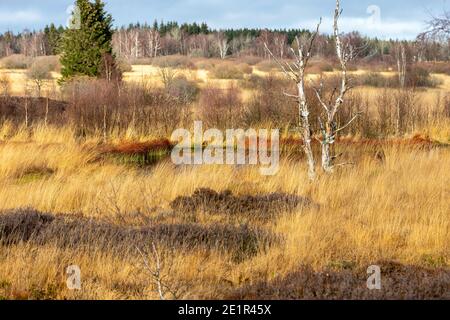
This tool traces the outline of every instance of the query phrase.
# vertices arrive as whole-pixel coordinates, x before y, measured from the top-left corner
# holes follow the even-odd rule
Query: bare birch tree
[[[400,136],[401,130],[402,117],[401,108],[401,104],[402,102],[400,98],[402,92],[404,92],[406,84],[407,63],[406,50],[404,44],[400,43],[396,48],[397,70],[398,71],[399,85],[397,104],[396,125],[396,134]]]
[[[339,111],[344,102],[344,99],[350,88],[348,76],[348,63],[353,58],[354,52],[354,48],[349,44],[344,44],[341,38],[338,22],[342,13],[340,6],[340,1],[336,0],[336,7],[334,17],[334,24],[333,26],[334,32],[336,53],[340,64],[341,72],[340,89],[336,87],[327,103],[322,95],[323,87],[323,80],[318,88],[314,88],[317,97],[324,111],[324,117],[319,117],[319,121],[322,137],[320,141],[322,148],[322,169],[327,173],[332,173],[335,167],[345,165],[343,164],[334,165],[334,162],[339,155],[332,155],[332,147],[336,140],[338,133],[348,127],[352,122],[356,120],[360,113],[357,113],[348,123],[339,128],[336,119]]]
[[[158,54],[161,49],[161,39],[158,30],[152,29],[148,30],[146,30],[146,34],[148,39],[148,55],[153,58],[158,56]]]
[[[221,59],[225,59],[228,53],[229,49],[229,43],[228,39],[224,33],[222,32],[218,32],[216,38],[216,44],[219,51],[219,55]]]
[[[306,49],[298,37],[296,37],[297,51],[292,48],[290,49],[294,57],[295,61],[292,63],[280,61],[272,52],[266,43],[264,43],[265,49],[280,67],[285,75],[290,79],[295,82],[297,89],[297,94],[293,95],[286,93],[284,94],[293,98],[298,102],[299,122],[299,128],[303,141],[303,147],[307,160],[309,180],[315,180],[316,176],[315,162],[311,144],[312,142],[312,132],[309,117],[310,113],[307,99],[305,91],[305,71],[308,65],[311,55],[314,43],[319,31],[321,19],[315,31],[310,37]]]
[[[450,11],[444,11],[441,16],[431,16],[431,20],[427,22],[427,30],[419,35],[418,38],[421,39],[429,38],[440,39],[447,41],[450,36]]]

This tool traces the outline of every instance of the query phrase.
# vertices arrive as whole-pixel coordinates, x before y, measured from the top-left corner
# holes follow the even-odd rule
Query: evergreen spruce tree
[[[62,39],[60,51],[61,51],[62,77],[63,82],[76,76],[82,76],[97,77],[104,76],[104,70],[112,70],[113,67],[116,71],[112,49],[112,37],[113,33],[112,26],[112,16],[105,11],[105,5],[103,1],[99,0],[92,2],[89,0],[76,0],[76,6],[79,17],[74,16],[74,20],[79,19],[79,21],[74,21],[75,28],[70,28],[66,30]],[[107,63],[111,65],[104,66]]]

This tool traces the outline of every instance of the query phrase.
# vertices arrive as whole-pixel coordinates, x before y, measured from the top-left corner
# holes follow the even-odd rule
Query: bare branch
[[[325,110],[328,115],[329,110],[328,107],[324,101],[323,101],[321,93],[322,93],[323,86],[323,82],[322,81],[318,90],[315,86],[312,87],[314,91],[319,102]]]
[[[364,112],[361,111],[357,113],[347,124],[340,128],[334,131],[334,135],[335,135],[341,131],[342,131],[351,125],[360,115],[364,113]]]
[[[284,95],[288,97],[295,98],[293,99],[298,100],[300,97],[298,95],[294,95],[284,92],[283,93]]]
[[[151,267],[148,260],[139,248],[137,245],[136,248],[142,259],[144,263],[144,265],[146,269],[150,274],[153,278],[157,286],[157,290],[161,300],[165,300],[163,289],[163,287],[167,287],[168,286],[163,285],[162,281],[161,272],[161,265],[160,258],[158,252],[154,243],[152,241],[152,248],[153,256],[156,265],[154,270],[152,267]]]
[[[268,47],[267,43],[264,43],[265,48],[268,52],[270,55],[280,67],[285,74],[291,79],[294,81],[297,81],[297,75],[289,64],[287,63],[285,64],[289,67],[290,71],[288,71],[283,63],[277,59],[270,49]]]

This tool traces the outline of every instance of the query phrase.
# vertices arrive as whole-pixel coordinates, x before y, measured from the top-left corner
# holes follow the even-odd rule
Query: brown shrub
[[[429,73],[443,74],[450,75],[450,63],[446,62],[420,62],[422,63],[417,63],[416,66],[426,69]]]
[[[153,87],[143,83],[131,83],[123,85],[102,80],[80,79],[64,85],[64,95],[69,102],[69,107],[66,113],[67,121],[77,128],[80,135],[94,134],[101,132],[107,136],[114,132],[120,134],[126,131],[131,126],[136,133],[144,135],[149,133],[163,137],[170,135],[173,130],[181,125],[189,115],[189,106],[186,97],[187,91],[172,91],[172,94],[165,89]],[[175,93],[180,95],[175,97]]]
[[[5,245],[13,245],[23,241],[36,245],[42,245],[53,244],[62,248],[80,249],[84,248],[90,250],[98,249],[116,253],[136,253],[136,247],[147,248],[153,243],[182,250],[191,250],[200,249],[215,250],[227,252],[231,251],[236,259],[242,260],[254,256],[271,244],[278,241],[278,238],[264,231],[244,225],[237,227],[216,224],[207,226],[203,226],[195,224],[161,224],[140,228],[121,226],[105,222],[89,220],[81,218],[72,218],[41,213],[30,209],[19,209],[0,213],[0,240]]]
[[[45,59],[36,59],[31,65],[26,74],[29,79],[33,81],[36,87],[39,98],[41,95],[41,91],[44,81],[52,78],[51,72],[53,68],[57,68],[52,65]]]
[[[318,61],[313,61],[311,62],[306,70],[307,73],[314,74],[321,74],[325,72],[332,72],[334,69],[333,65],[330,63],[326,61],[322,60],[316,60]]]
[[[331,269],[316,272],[309,267],[302,267],[297,271],[290,274],[283,278],[278,278],[270,282],[267,281],[245,286],[228,294],[225,298],[236,300],[354,300],[382,300],[403,299],[407,300],[442,299],[450,299],[449,287],[450,281],[450,273],[448,269],[433,270],[412,266],[406,266],[391,262],[382,262],[374,264],[381,266],[382,276],[382,290],[368,290],[366,285],[368,276],[366,270],[361,269],[353,270],[346,269],[338,271]]]
[[[256,56],[252,56],[246,55],[248,56],[242,56],[237,59],[237,60],[241,62],[249,65],[252,66],[256,65],[262,61],[262,58]]]
[[[201,91],[199,101],[199,111],[201,120],[209,127],[220,128],[231,128],[240,123],[242,112],[242,105],[241,92],[237,87],[233,85],[225,89],[221,89],[214,87],[207,87]]]
[[[193,102],[197,97],[200,91],[198,85],[193,81],[188,80],[185,76],[179,75],[170,81],[166,88],[169,95],[184,104],[189,104]]]
[[[0,75],[0,94],[4,96],[8,96],[10,92],[11,86],[11,80],[8,74],[3,73],[1,74]]]
[[[362,75],[352,76],[353,85],[358,86],[367,86],[381,88],[399,88],[400,84],[398,76],[385,76],[377,72],[371,72]],[[443,83],[437,79],[438,78],[433,77],[427,69],[421,66],[417,65],[409,66],[406,76],[406,87],[417,87],[434,88]]]
[[[10,69],[26,69],[32,64],[33,60],[32,58],[21,54],[14,54],[1,59],[0,60],[0,64],[1,68]]]
[[[282,78],[268,75],[268,77],[252,77],[252,82],[247,82],[249,86],[253,86],[255,91],[245,105],[243,117],[246,126],[252,126],[263,123],[270,123],[278,127],[282,127],[288,125],[296,125],[297,111],[296,102],[291,98],[286,96],[283,92],[295,92],[291,82]]]
[[[235,64],[231,62],[225,62],[220,64],[219,64],[214,67],[211,72],[212,77],[219,79],[243,79],[245,74],[251,74],[253,70],[248,64]]]
[[[256,67],[257,69],[264,72],[268,72],[277,71],[279,68],[279,66],[275,61],[271,60],[264,60],[257,64]]]
[[[103,146],[99,151],[100,155],[104,158],[108,159],[112,159],[121,164],[144,166],[152,165],[157,163],[170,155],[173,145],[168,139],[164,139],[147,142],[123,142],[119,144]]]
[[[119,69],[122,73],[129,72],[133,71],[132,70],[132,66],[131,62],[123,58],[119,58],[117,62],[117,65]]]
[[[50,72],[60,72],[61,68],[59,56],[41,56],[35,58],[31,66],[36,65],[40,67],[40,68],[44,68]]]
[[[122,154],[126,155],[141,154],[146,154],[152,152],[163,150],[172,150],[173,144],[169,140],[165,139],[160,139],[162,140],[157,140],[149,142],[123,142],[119,144],[115,145],[108,146],[103,148],[102,152],[105,153]]]
[[[300,196],[281,193],[274,193],[270,194],[253,196],[249,195],[243,196],[234,196],[230,191],[226,191],[219,193],[210,189],[197,189],[191,197],[179,197],[171,202],[171,208],[178,212],[193,214],[200,212],[204,212],[210,214],[220,214],[232,216],[244,216],[267,221],[279,214],[290,212],[302,207],[310,207],[312,204],[311,200]]]
[[[151,60],[151,64],[158,67],[163,67],[185,69],[196,69],[196,67],[194,63],[188,58],[190,57],[179,55],[174,55],[170,56],[162,56],[154,58]]]
[[[7,120],[16,125],[19,125],[25,122],[26,113],[28,117],[28,124],[31,125],[45,120],[46,118],[49,124],[60,125],[65,124],[65,112],[69,106],[66,102],[43,98],[34,98],[30,97],[26,98],[22,97],[12,97],[4,96],[0,98],[0,123]],[[25,106],[27,106],[27,111],[25,110]]]

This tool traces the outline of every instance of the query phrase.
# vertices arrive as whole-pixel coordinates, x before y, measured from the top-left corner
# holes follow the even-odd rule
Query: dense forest
[[[291,53],[289,47],[293,44],[295,37],[306,38],[310,35],[310,31],[303,29],[280,29],[276,30],[260,29],[237,29],[215,30],[211,28],[205,23],[184,23],[156,21],[152,24],[130,24],[116,29],[113,38],[114,53],[119,57],[131,61],[144,58],[152,58],[157,56],[178,54],[199,57],[215,57],[224,58],[230,56],[256,56],[264,58],[268,58],[264,43],[268,44],[272,52],[281,59],[290,57]],[[0,57],[16,54],[31,56],[53,55],[58,54],[60,40],[65,31],[64,27],[52,24],[39,31],[32,31],[26,30],[20,33],[6,32],[0,35]],[[398,41],[394,40],[384,40],[366,37],[357,32],[352,32],[344,35],[353,48],[358,48],[358,58],[368,61],[384,61],[394,56]],[[402,41],[409,52],[408,56],[417,61],[450,61],[450,39],[418,38],[415,41]],[[322,57],[333,57],[334,49],[332,36],[325,34],[320,34],[315,44],[314,55]]]

